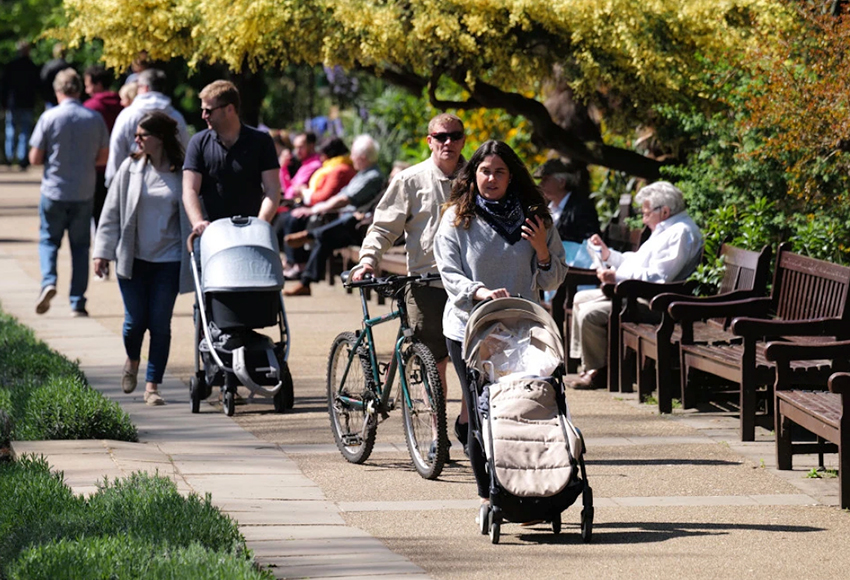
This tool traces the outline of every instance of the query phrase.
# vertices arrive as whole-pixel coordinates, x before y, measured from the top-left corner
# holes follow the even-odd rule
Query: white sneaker
[[[50,309],[50,302],[56,294],[56,289],[55,285],[49,284],[42,288],[36,304],[35,310],[37,314],[44,314]]]

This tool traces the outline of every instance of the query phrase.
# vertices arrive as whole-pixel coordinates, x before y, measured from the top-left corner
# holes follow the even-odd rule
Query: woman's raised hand
[[[527,218],[522,227],[522,237],[528,240],[537,254],[537,258],[539,262],[549,262],[549,254],[546,236],[546,229],[542,219],[538,216],[533,216],[533,218]]]

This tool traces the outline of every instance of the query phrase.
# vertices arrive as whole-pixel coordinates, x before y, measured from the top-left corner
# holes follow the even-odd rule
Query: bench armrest
[[[696,287],[696,283],[691,281],[686,281],[662,283],[657,283],[640,280],[624,280],[616,284],[614,291],[616,295],[622,298],[642,298],[647,300],[664,293],[672,293],[676,295],[692,296],[693,289]]]
[[[841,373],[836,373],[831,376],[828,382],[829,390],[834,393],[840,394],[844,396],[843,401],[844,405],[846,406],[850,400],[850,373],[840,372]],[[847,411],[845,406],[845,408],[845,414]]]
[[[731,327],[732,333],[739,336],[750,336],[754,337],[771,336],[830,336],[842,338],[847,334],[846,322],[837,318],[808,319],[792,321],[740,317],[733,320]]]
[[[666,311],[672,302],[683,302],[697,304],[708,304],[720,302],[728,302],[741,300],[756,297],[755,292],[751,290],[738,290],[720,294],[707,296],[686,296],[681,294],[671,293],[660,294],[651,300],[650,306],[652,310],[660,312]]]
[[[766,359],[777,363],[795,360],[843,359],[850,359],[850,341],[814,343],[779,342],[769,342],[766,347],[764,353]]]
[[[771,298],[761,297],[726,302],[712,303],[695,303],[691,301],[674,301],[668,308],[668,312],[675,321],[684,322],[691,322],[715,318],[730,318],[747,315],[752,317],[767,316],[771,303]]]
[[[598,285],[599,281],[596,270],[580,268],[568,266],[566,275],[563,283],[567,285]]]

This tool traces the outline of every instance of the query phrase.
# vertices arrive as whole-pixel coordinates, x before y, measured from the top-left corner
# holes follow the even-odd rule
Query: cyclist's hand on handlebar
[[[353,270],[350,275],[349,280],[353,282],[358,282],[363,280],[367,276],[374,276],[374,270],[371,265],[365,264],[361,264]]]
[[[206,228],[210,225],[209,221],[204,220],[197,223],[193,225],[192,231],[196,236],[200,236]]]
[[[508,291],[504,288],[492,290],[483,287],[476,289],[474,296],[475,300],[481,301],[489,299],[502,298],[509,297],[510,295]]]

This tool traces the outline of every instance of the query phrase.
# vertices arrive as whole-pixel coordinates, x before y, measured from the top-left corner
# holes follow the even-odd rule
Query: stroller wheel
[[[281,366],[281,387],[275,395],[273,399],[274,403],[274,408],[276,413],[283,413],[292,408],[294,403],[293,383],[292,378],[287,365],[284,362]]]
[[[194,414],[199,413],[201,400],[203,397],[205,387],[204,383],[204,379],[193,375],[190,380],[190,390],[191,412]]]
[[[560,534],[562,525],[561,515],[559,514],[553,518],[551,523],[552,527],[553,534],[557,535]]]
[[[233,416],[235,408],[234,393],[229,391],[225,391],[222,398],[223,406],[223,410],[225,414],[229,417]]]
[[[481,503],[479,510],[479,514],[476,520],[479,525],[481,535],[487,535],[488,531],[489,523],[489,504],[485,503]]]
[[[585,507],[581,513],[581,535],[582,539],[585,543],[589,543],[592,538],[592,531],[594,512],[594,507]]]
[[[492,544],[498,544],[500,539],[501,517],[495,514],[495,510],[489,510],[489,533]]]

